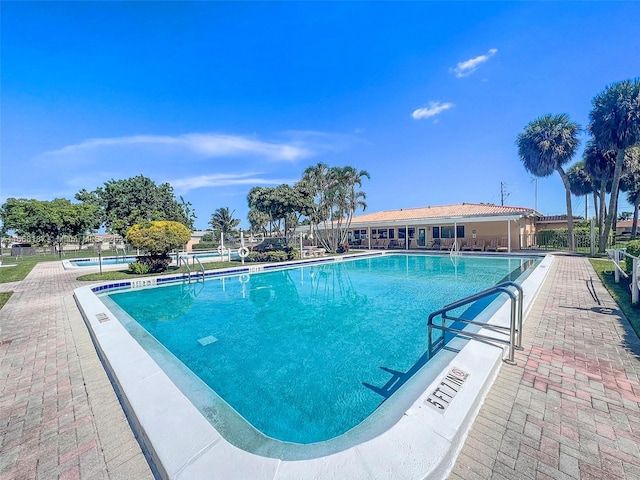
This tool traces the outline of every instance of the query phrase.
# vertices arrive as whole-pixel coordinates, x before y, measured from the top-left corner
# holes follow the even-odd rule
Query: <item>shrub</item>
[[[150,269],[149,265],[148,264],[137,261],[130,264],[129,265],[129,269],[132,273],[137,274],[145,274],[149,273]]]
[[[251,251],[245,259],[246,262],[280,262],[300,259],[300,255],[299,251],[293,248],[288,247],[283,250],[268,250],[263,252]]]
[[[218,248],[219,244],[218,242],[201,242],[193,245],[192,248],[194,250],[214,250]]]
[[[127,242],[135,248],[139,248],[153,256],[167,254],[176,248],[180,248],[186,244],[191,238],[191,234],[188,228],[179,222],[169,221],[153,221],[134,225],[126,233]]]
[[[625,249],[626,247],[626,253],[635,257],[640,257],[640,240],[632,240],[626,244]],[[632,259],[625,256],[624,269],[627,274],[631,276],[633,263]]]
[[[628,242],[626,246],[626,252],[631,255],[636,257],[640,257],[640,240],[635,240]]]
[[[148,268],[148,272],[153,273],[157,273],[164,272],[168,267],[172,260],[169,255],[163,254],[165,255],[154,255],[140,256],[136,257],[136,262],[146,265]]]
[[[284,250],[287,254],[287,259],[290,260],[296,260],[300,259],[300,252],[297,250],[293,248],[288,248]]]
[[[336,252],[339,254],[343,253],[347,253],[349,250],[349,245],[347,242],[343,242],[345,243],[340,244],[337,249]]]
[[[289,260],[288,252],[282,251],[276,251],[258,252],[250,252],[245,260],[248,262],[281,262]]]

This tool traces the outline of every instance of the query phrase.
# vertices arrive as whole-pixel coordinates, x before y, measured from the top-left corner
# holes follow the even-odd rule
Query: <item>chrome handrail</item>
[[[188,283],[190,283],[191,277],[191,270],[189,266],[187,257],[185,256],[181,256],[178,252],[177,254],[177,259],[178,267],[180,267],[180,263],[184,264],[188,272]]]
[[[203,265],[197,256],[194,255],[193,257],[194,263],[196,260],[199,265],[202,273],[202,278],[204,282],[205,276],[205,269]]]
[[[433,354],[433,328],[443,331],[443,343],[446,331],[474,339],[482,339],[486,341],[507,344],[509,348],[507,363],[514,364],[514,349],[522,350],[523,298],[523,291],[521,286],[512,281],[507,281],[452,303],[430,314],[427,321],[428,335],[428,347],[429,359]],[[474,321],[448,315],[449,311],[456,309],[492,295],[506,293],[511,299],[510,323],[509,327],[488,324],[483,322]],[[446,320],[460,321],[469,325],[475,325],[492,331],[509,331],[509,339],[507,340],[485,335],[452,328],[445,325]],[[441,325],[433,324],[436,316],[441,316]],[[510,288],[516,288],[516,294]]]

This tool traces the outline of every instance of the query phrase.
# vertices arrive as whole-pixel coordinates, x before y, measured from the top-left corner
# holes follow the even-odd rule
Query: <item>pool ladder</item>
[[[430,314],[427,321],[428,335],[428,347],[429,359],[434,353],[433,329],[443,330],[443,336],[435,344],[441,343],[440,347],[444,346],[446,332],[451,332],[458,335],[491,343],[508,344],[508,356],[505,362],[514,365],[514,349],[522,350],[523,296],[522,287],[513,281],[507,281],[480,292],[452,303]],[[510,323],[509,327],[488,324],[484,322],[473,321],[450,315],[450,311],[470,304],[483,298],[502,293],[508,295],[511,300]],[[483,329],[497,332],[503,334],[508,332],[508,339],[458,329],[446,325],[447,320],[478,326]],[[434,319],[440,316],[441,324],[434,324]]]
[[[190,283],[191,279],[192,272],[189,266],[188,257],[177,254],[177,262],[179,268],[181,263],[185,265],[188,273],[188,283]],[[202,277],[203,282],[204,281],[205,275],[205,271],[204,267],[199,259],[195,256],[193,256],[194,264],[195,265],[196,260],[201,270]],[[197,281],[197,276],[196,279]]]

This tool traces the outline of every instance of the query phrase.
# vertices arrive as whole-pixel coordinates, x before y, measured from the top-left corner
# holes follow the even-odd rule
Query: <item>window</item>
[[[411,239],[415,239],[415,228],[411,227],[409,229],[408,227],[408,232],[410,240]]]
[[[435,239],[440,238],[440,227],[434,226],[432,231],[433,233],[433,238]]]
[[[389,229],[389,237],[387,238],[392,239],[394,238],[394,229]]]
[[[379,229],[377,230],[378,234],[378,238],[383,239],[389,238],[388,237],[388,233],[387,229]]]
[[[399,228],[398,231],[398,239],[405,239],[406,235],[406,229],[404,228]]]
[[[454,235],[454,226],[441,226],[441,234],[442,238],[453,238],[455,237],[460,238],[464,238],[464,226],[457,226]]]

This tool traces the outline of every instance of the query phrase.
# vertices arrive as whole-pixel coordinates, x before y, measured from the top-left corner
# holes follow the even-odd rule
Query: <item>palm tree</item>
[[[573,219],[571,199],[571,186],[567,175],[563,168],[575,154],[579,143],[578,134],[581,128],[574,122],[570,121],[569,116],[565,114],[554,115],[548,114],[534,120],[527,125],[522,133],[518,135],[516,142],[519,156],[523,163],[526,170],[537,177],[548,177],[556,170],[561,178],[565,187],[566,193],[569,250],[574,251],[573,226]]]
[[[368,172],[364,170],[359,171],[350,166],[329,168],[326,164],[318,163],[317,165],[307,168],[304,172],[302,181],[313,194],[315,206],[311,215],[311,219],[316,237],[325,248],[330,251],[336,251],[339,245],[345,242],[352,217],[358,208],[366,209],[366,194],[358,189],[362,184],[363,179],[370,177]],[[319,231],[319,224],[323,224],[323,230]]]
[[[596,143],[598,148],[604,151],[612,150],[616,152],[616,161],[612,181],[609,211],[600,238],[599,249],[602,253],[606,247],[606,243],[617,213],[617,207],[619,188],[624,166],[624,159],[626,149],[640,142],[640,79],[627,80],[610,85],[592,100],[593,107],[589,115],[590,122],[588,128]]]
[[[588,212],[587,208],[588,202],[588,195],[595,194],[595,186],[593,180],[585,168],[585,161],[580,161],[570,167],[566,172],[568,177],[572,194],[576,196],[585,196],[585,219],[588,219]]]
[[[233,216],[235,210],[230,212],[229,207],[223,207],[219,208],[213,213],[209,222],[213,229],[221,233],[228,234],[232,233],[240,223],[240,219],[234,219]]]
[[[362,186],[363,178],[370,179],[370,174],[365,170],[357,170],[351,166],[347,166],[342,168],[336,168],[336,183],[340,186],[336,200],[336,206],[337,218],[341,223],[344,218],[344,227],[341,232],[340,244],[345,242],[347,238],[347,233],[351,223],[352,218],[356,211],[360,208],[364,211],[367,207],[366,201],[366,193],[356,189]]]
[[[625,171],[621,179],[621,189],[627,193],[626,199],[630,204],[634,205],[632,227],[632,232],[631,239],[635,239],[638,225],[638,216],[640,205],[640,146],[627,148],[625,158]]]
[[[598,194],[598,203],[599,207],[596,211],[596,219],[598,226],[598,230],[601,234],[604,228],[604,224],[606,216],[606,194],[610,193],[613,174],[615,167],[615,152],[611,151],[603,151],[598,148],[595,142],[592,139],[588,141],[583,154],[583,160],[585,164],[585,169],[592,178]]]

